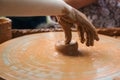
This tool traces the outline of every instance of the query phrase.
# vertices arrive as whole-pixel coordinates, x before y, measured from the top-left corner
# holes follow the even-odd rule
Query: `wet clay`
[[[65,8],[63,11],[64,15],[62,15],[56,16],[59,23],[59,25],[60,23],[64,31],[65,35],[65,44],[69,44],[71,40],[72,37],[71,32],[71,28],[72,26],[76,26],[77,28],[78,34],[80,38],[81,42],[82,43],[86,42],[86,45],[89,46],[93,46],[94,44],[94,40],[97,40],[98,42],[99,38],[96,31],[94,26],[92,24],[87,18],[84,14],[74,8],[73,8],[70,10],[69,10]]]
[[[56,51],[57,51],[65,55],[72,56],[78,56],[79,54],[78,47],[78,43],[77,42],[72,40],[69,44],[65,44],[64,41],[58,41],[55,45],[55,47]]]
[[[73,39],[74,41],[75,39],[78,43],[78,49],[80,49],[82,56],[66,56],[58,53],[55,49],[55,42],[64,40],[64,33],[62,32],[45,32],[47,33],[42,33],[29,35],[17,38],[6,42],[0,45],[0,77],[4,78],[6,80],[111,80],[115,77],[120,76],[120,40],[115,39],[107,36],[99,35],[100,39],[100,41],[99,42],[95,41],[95,43],[93,47],[88,47],[84,45],[79,42],[79,38],[76,31],[72,33]]]

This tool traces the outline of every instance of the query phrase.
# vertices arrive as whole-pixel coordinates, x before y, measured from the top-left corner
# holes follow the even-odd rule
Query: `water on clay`
[[[1,77],[8,80],[111,80],[114,78],[112,77],[120,76],[120,41],[109,37],[100,35],[100,40],[99,42],[95,42],[95,46],[93,47],[87,47],[79,42],[79,49],[82,55],[71,57],[73,56],[66,56],[56,52],[54,47],[55,43],[59,40],[64,40],[64,36],[63,32],[50,32],[46,33],[34,34],[17,38],[4,43],[0,45],[0,77]],[[78,35],[75,31],[73,34],[73,39],[79,41]]]

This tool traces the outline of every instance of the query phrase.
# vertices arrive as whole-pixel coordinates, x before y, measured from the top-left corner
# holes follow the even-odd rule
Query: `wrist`
[[[68,14],[72,11],[73,7],[65,3],[64,6],[64,7],[62,11],[63,15],[70,15]]]

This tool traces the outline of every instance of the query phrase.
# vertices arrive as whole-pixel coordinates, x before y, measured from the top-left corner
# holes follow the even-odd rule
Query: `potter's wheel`
[[[54,48],[55,42],[57,42],[59,40],[64,40],[64,36],[63,32],[50,32],[48,33],[44,33],[36,34],[25,36],[11,40],[0,45],[0,77],[1,77],[8,80],[112,80],[112,78],[116,76],[120,76],[120,41],[109,37],[100,35],[100,39],[102,39],[98,42],[95,42],[95,46],[93,47],[86,47],[86,46],[79,43],[79,48],[82,53],[83,54],[77,57],[75,55],[74,57],[70,56],[66,56],[56,52]],[[73,33],[73,39],[79,41],[77,34],[78,33]]]

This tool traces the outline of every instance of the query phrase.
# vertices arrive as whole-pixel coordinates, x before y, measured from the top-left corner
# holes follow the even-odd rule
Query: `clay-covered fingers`
[[[96,30],[93,24],[92,24],[90,21],[89,26],[86,26],[90,29],[88,30],[91,30],[92,34],[94,34],[94,40],[99,41],[99,38]]]
[[[86,42],[86,45],[89,46],[93,46],[94,44],[94,40],[97,40],[98,42],[99,38],[96,31],[94,25],[93,27],[92,23],[90,23],[86,16],[84,14],[73,8],[68,14],[64,15],[58,16],[58,21],[61,25],[64,31],[66,40],[65,41],[66,44],[69,44],[71,40],[71,26],[76,25],[77,25],[78,34],[81,39],[81,43],[82,43]]]
[[[72,36],[71,29],[72,24],[66,21],[67,20],[63,17],[65,16],[60,16],[58,17],[57,18],[57,19],[59,23],[62,27],[64,31],[65,35],[65,44],[69,44],[71,40]]]
[[[84,43],[86,40],[86,45],[89,46],[93,46],[94,42],[94,36],[90,30],[85,26],[84,25],[82,26],[77,26],[78,34],[81,40],[81,43]],[[86,35],[85,36],[85,34],[86,34]]]
[[[96,41],[99,41],[99,38],[97,32],[95,30],[95,37],[94,37]]]
[[[78,34],[81,40],[81,43],[84,43],[85,41],[85,37],[83,36],[85,36],[84,32],[85,34],[84,28],[81,26],[79,26],[75,25],[77,26]]]
[[[94,44],[94,33],[92,32],[88,29],[87,28],[86,33],[87,38],[85,39],[87,39],[86,44],[88,46],[93,46]]]
[[[87,40],[86,43],[87,46],[93,46],[94,44],[94,40],[97,40],[98,42],[99,38],[97,32],[95,31],[95,27],[94,29],[92,25],[88,27],[87,26],[85,27],[87,39],[86,37]]]
[[[92,46],[90,45],[92,37],[91,36],[91,31],[90,33],[88,27],[87,29],[85,25],[84,27],[83,25],[86,36],[85,34],[86,37],[85,39],[86,43],[86,46]]]
[[[78,34],[81,40],[81,44],[82,43],[86,42],[86,46],[93,46],[94,44],[94,40],[99,40],[99,38],[95,29],[93,25],[86,21],[83,22],[79,24],[75,26],[77,26]],[[85,23],[84,24],[84,22],[85,22]]]
[[[89,46],[93,46],[94,44],[94,40],[97,40],[98,42],[99,38],[96,31],[94,26],[92,24],[87,18],[84,14],[74,9],[74,12],[76,20],[75,23],[76,21],[77,26],[79,26],[78,31],[80,31],[81,39],[82,42],[84,39],[84,33],[86,33],[86,39],[85,37],[86,45]]]
[[[99,41],[99,38],[96,30],[94,26],[91,24],[91,27],[88,27],[92,29],[91,30],[92,34],[94,34],[94,40]]]

